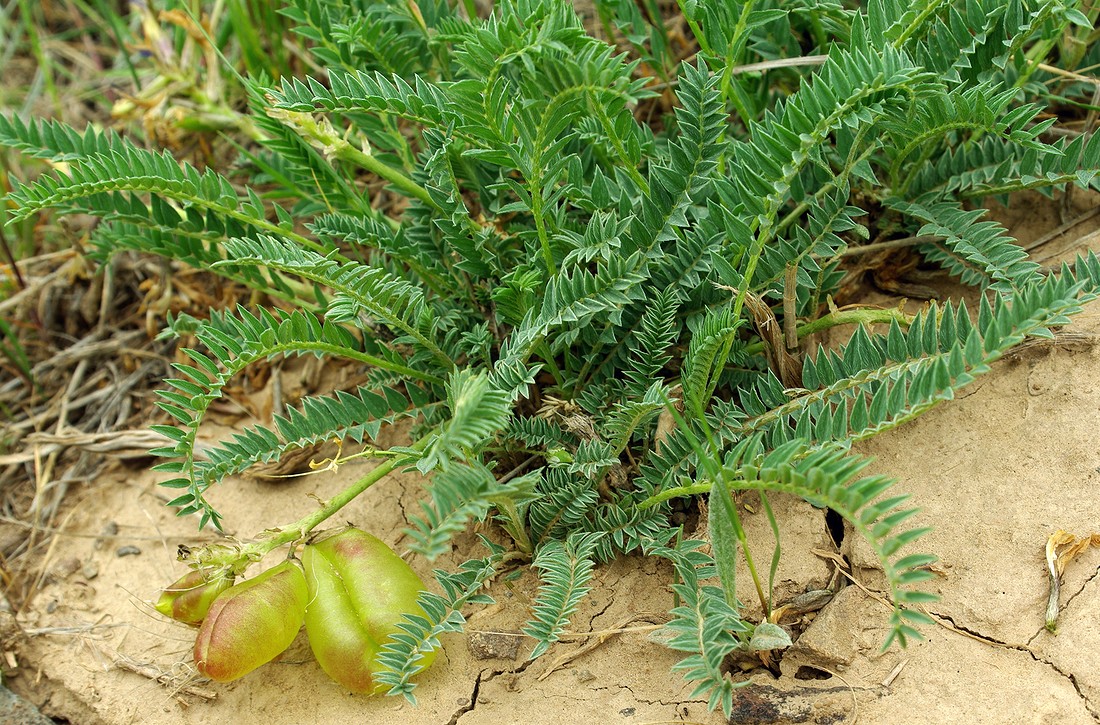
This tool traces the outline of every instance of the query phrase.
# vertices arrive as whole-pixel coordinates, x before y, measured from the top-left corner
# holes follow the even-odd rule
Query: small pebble
[[[636,708],[631,707],[625,708],[619,711],[619,714],[624,717],[633,717],[636,712]]]
[[[572,674],[577,678],[578,682],[583,683],[594,681],[596,677],[589,669],[573,669]]]
[[[81,568],[80,560],[75,557],[66,557],[56,564],[52,573],[58,581],[66,579]]]
[[[100,534],[100,538],[97,538],[94,543],[94,548],[97,550],[102,549],[108,539],[117,535],[119,531],[119,527],[117,523],[112,521],[105,525]]]
[[[81,571],[85,579],[92,580],[98,576],[98,568],[94,562],[86,562],[83,566]]]
[[[142,553],[139,547],[131,545],[126,545],[118,548],[116,551],[116,556],[121,557],[136,555],[140,555]]]

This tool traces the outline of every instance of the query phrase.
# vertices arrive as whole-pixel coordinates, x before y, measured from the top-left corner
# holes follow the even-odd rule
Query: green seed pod
[[[194,648],[194,659],[199,673],[219,682],[228,682],[239,678],[273,659],[289,647],[302,625],[308,598],[306,582],[301,566],[295,561],[287,561],[261,574],[231,587],[215,599],[199,631]]]
[[[324,671],[336,682],[355,693],[377,693],[383,688],[374,682],[374,675],[383,669],[375,662],[376,655],[392,634],[399,632],[396,625],[408,613],[424,614],[416,599],[425,586],[412,568],[381,540],[359,529],[349,528],[335,535],[305,547],[302,555],[310,597],[306,613],[306,629],[314,655]],[[422,670],[428,668],[437,652],[430,652],[421,660]]]
[[[164,590],[154,608],[166,616],[184,623],[196,625],[200,624],[206,616],[214,600],[233,584],[233,577],[220,572],[216,573],[200,569],[191,571]]]

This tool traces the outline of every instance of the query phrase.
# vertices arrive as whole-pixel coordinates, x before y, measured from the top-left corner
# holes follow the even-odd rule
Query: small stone
[[[636,712],[636,708],[631,707],[625,708],[619,711],[619,714],[624,717],[633,717]]]
[[[580,683],[587,683],[595,680],[596,676],[588,669],[573,669],[572,673]]]
[[[66,579],[81,568],[81,562],[75,557],[68,557],[59,561],[55,566],[52,573],[55,579],[59,581]]]
[[[120,546],[116,551],[116,557],[134,556],[142,554],[141,549],[133,545]]]
[[[472,655],[478,660],[491,659],[497,659],[514,660],[518,654],[520,642],[522,638],[520,632],[479,632],[475,631],[469,633],[467,639],[468,645]]]
[[[95,540],[94,544],[94,548],[98,550],[102,549],[108,539],[112,538],[117,535],[119,531],[119,527],[117,523],[113,521],[107,523],[101,531],[100,537]]]
[[[98,575],[98,566],[93,562],[88,561],[84,564],[81,571],[84,578],[90,580],[95,579]]]

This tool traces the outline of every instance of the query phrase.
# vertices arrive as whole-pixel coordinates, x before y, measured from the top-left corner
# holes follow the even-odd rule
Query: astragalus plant
[[[53,162],[56,172],[19,187],[7,197],[16,221],[49,209],[100,216],[90,241],[101,258],[132,249],[207,270],[263,293],[268,305],[169,319],[166,333],[197,339],[159,403],[175,423],[156,427],[170,442],[156,451],[180,512],[219,527],[207,490],[256,464],[333,437],[360,443],[381,462],[356,485],[292,525],[277,523],[248,544],[193,555],[249,562],[277,546],[302,541],[316,525],[394,468],[424,473],[424,504],[411,526],[411,550],[433,560],[470,521],[493,518],[513,542],[438,577],[442,593],[422,595],[424,616],[412,616],[379,656],[391,694],[411,694],[415,660],[464,623],[459,610],[505,562],[528,561],[543,579],[526,630],[539,656],[559,637],[588,589],[595,564],[626,553],[663,557],[675,564],[677,601],[665,641],[687,655],[681,667],[714,707],[730,708],[733,684],[722,663],[737,650],[778,649],[790,641],[778,626],[746,622],[733,585],[734,561],[745,552],[736,491],[772,492],[794,494],[844,517],[881,559],[893,607],[890,641],[912,637],[931,556],[906,552],[922,531],[905,526],[915,511],[850,448],[852,442],[888,430],[945,401],[1027,336],[1049,336],[1100,289],[1100,263],[1090,255],[1054,271],[1042,269],[974,202],[1032,188],[1048,194],[1096,184],[1100,147],[1096,135],[1052,136],[1040,66],[1092,22],[1069,1],[979,0],[868,3],[683,0],[689,53],[678,54],[662,25],[630,3],[597,2],[605,31],[626,34],[629,52],[594,37],[562,0],[506,0],[481,19],[443,0],[294,0],[284,10],[320,68],[315,77],[242,79],[251,131],[233,175],[198,169],[114,133],[38,120],[0,119],[0,143]],[[305,354],[345,359],[370,375],[363,387],[306,400],[271,425],[249,428],[198,457],[195,438],[209,408],[238,373],[259,360]],[[856,246],[908,236],[918,236],[923,263],[941,266],[981,293],[976,309],[930,302],[921,313],[831,305]],[[670,522],[675,500],[709,497],[709,550]],[[410,445],[377,451],[371,445],[382,425],[413,418]],[[838,350],[809,349],[813,332],[852,325],[850,341]],[[770,612],[768,583],[752,565],[755,591]]]

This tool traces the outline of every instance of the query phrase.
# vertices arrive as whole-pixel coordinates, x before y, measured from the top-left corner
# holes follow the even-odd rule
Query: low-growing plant
[[[507,560],[528,560],[543,581],[526,627],[536,658],[558,640],[590,586],[594,564],[636,552],[671,560],[677,576],[668,645],[687,654],[680,667],[712,705],[730,711],[734,683],[722,665],[733,652],[780,649],[791,640],[766,617],[772,610],[770,586],[747,550],[735,492],[756,490],[774,527],[768,493],[791,494],[838,513],[868,542],[883,567],[893,609],[888,645],[914,636],[931,556],[905,551],[924,531],[905,526],[916,511],[849,446],[946,402],[1026,336],[1048,337],[1100,289],[1100,262],[1091,254],[1055,271],[1043,269],[973,202],[1031,188],[1044,193],[1098,185],[1100,140],[1087,134],[1050,140],[1041,62],[1091,22],[1070,1],[982,0],[865,3],[686,0],[679,7],[691,37],[671,38],[653,3],[596,3],[602,30],[636,55],[593,37],[563,0],[504,0],[484,19],[444,1],[293,0],[284,10],[324,71],[311,78],[242,78],[254,138],[235,177],[192,167],[111,132],[0,117],[0,143],[55,162],[58,171],[10,193],[16,222],[48,208],[102,217],[90,240],[100,257],[134,249],[205,269],[266,294],[272,304],[169,319],[166,334],[197,339],[159,403],[175,424],[155,426],[170,442],[155,451],[180,513],[220,528],[222,518],[205,494],[225,478],[327,439],[354,440],[380,461],[367,476],[296,523],[270,528],[245,545],[194,552],[195,567],[233,572],[279,546],[302,542],[315,527],[391,471],[411,467],[425,475],[425,500],[409,531],[412,551],[434,560],[470,521],[493,518],[514,543],[437,577],[443,594],[426,593],[379,655],[376,681],[410,698],[419,660],[464,623],[461,611]],[[207,412],[234,376],[259,360],[305,354],[344,359],[365,367],[369,381],[355,391],[309,398],[270,425],[251,427],[198,457],[195,439]],[[922,258],[980,289],[978,308],[931,303],[920,312],[831,304],[845,278],[844,257],[909,233]],[[705,495],[711,552],[670,522],[671,501]],[[737,558],[745,556],[766,620],[747,623],[733,577]],[[838,325],[856,326],[844,347],[801,352],[809,335]],[[412,418],[412,444],[379,450],[372,445],[382,425]]]

